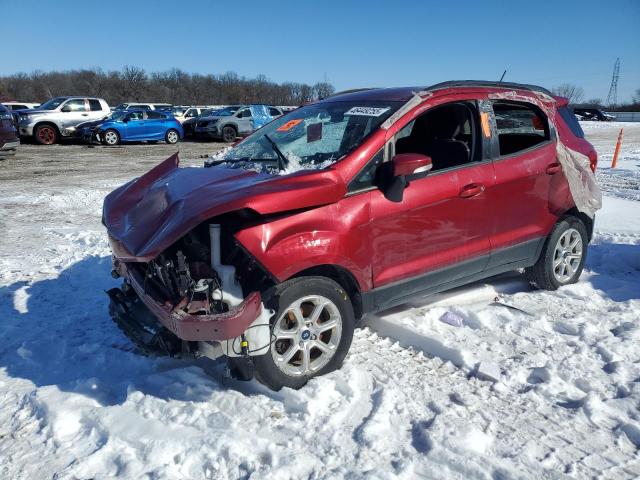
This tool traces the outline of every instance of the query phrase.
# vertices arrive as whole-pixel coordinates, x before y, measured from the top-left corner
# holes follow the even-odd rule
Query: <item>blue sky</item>
[[[189,72],[214,73],[233,71],[250,78],[262,73],[273,81],[332,82],[338,90],[368,86],[425,85],[449,79],[497,79],[506,67],[506,80],[533,83],[551,87],[567,81],[583,87],[587,98],[606,98],[616,56],[622,61],[618,95],[619,101],[629,100],[633,92],[640,87],[640,0],[524,1],[368,1],[197,1],[134,0],[84,1],[51,0],[31,1],[0,0],[0,21],[4,45],[0,59],[0,74],[96,67],[111,71],[128,64],[142,67],[149,72],[177,67]],[[37,3],[48,4],[48,8],[37,8]]]

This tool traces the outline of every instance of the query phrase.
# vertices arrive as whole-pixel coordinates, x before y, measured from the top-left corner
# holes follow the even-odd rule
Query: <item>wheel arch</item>
[[[590,217],[584,213],[579,211],[576,207],[574,207],[567,211],[566,211],[564,215],[557,221],[561,221],[563,217],[572,216],[577,218],[584,224],[587,231],[588,237],[588,241],[591,241],[593,233],[594,227],[594,219]]]
[[[42,121],[38,121],[33,127],[33,129],[34,135],[36,129],[41,126],[46,125],[52,126],[56,131],[59,137],[62,137],[60,127],[54,122],[50,120],[40,120]]]
[[[298,278],[312,276],[319,276],[329,278],[333,280],[337,283],[346,291],[350,298],[352,303],[356,320],[359,320],[363,314],[363,306],[360,286],[355,276],[346,268],[342,266],[334,264],[323,264],[310,267],[300,271],[289,278]]]

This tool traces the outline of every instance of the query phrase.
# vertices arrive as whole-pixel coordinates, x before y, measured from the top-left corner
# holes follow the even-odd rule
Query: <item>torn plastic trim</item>
[[[557,160],[561,164],[563,172],[568,183],[570,191],[577,209],[591,218],[594,218],[595,212],[602,207],[602,197],[600,189],[596,182],[595,175],[591,168],[591,161],[587,156],[571,149],[558,140],[556,146]]]

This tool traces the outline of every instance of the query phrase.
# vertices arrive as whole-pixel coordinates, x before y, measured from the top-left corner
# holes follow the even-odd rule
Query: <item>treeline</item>
[[[640,111],[640,89],[637,89],[630,102],[619,103],[614,105],[608,104],[599,98],[595,98],[585,99],[583,88],[573,84],[566,83],[551,89],[552,93],[569,98],[569,103],[576,107],[583,107],[600,108],[609,111]]]
[[[105,72],[100,69],[94,69],[46,72],[36,71],[30,74],[22,73],[0,77],[0,99],[39,102],[58,96],[73,95],[102,97],[112,106],[128,101],[140,101],[192,105],[247,103],[264,103],[278,105],[299,105],[320,98],[326,97],[334,92],[334,87],[330,83],[320,82],[313,85],[292,82],[276,83],[269,80],[263,75],[259,75],[255,78],[246,78],[232,72],[216,75],[191,74],[178,69],[172,69],[168,71],[147,73],[144,69],[133,66],[126,66],[120,71]]]

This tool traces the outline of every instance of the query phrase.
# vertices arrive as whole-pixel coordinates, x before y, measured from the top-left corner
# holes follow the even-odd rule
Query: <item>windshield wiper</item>
[[[279,170],[284,171],[289,162],[288,160],[281,151],[275,142],[266,134],[264,134],[264,138],[266,138],[271,145],[274,151],[278,157],[278,166]]]

